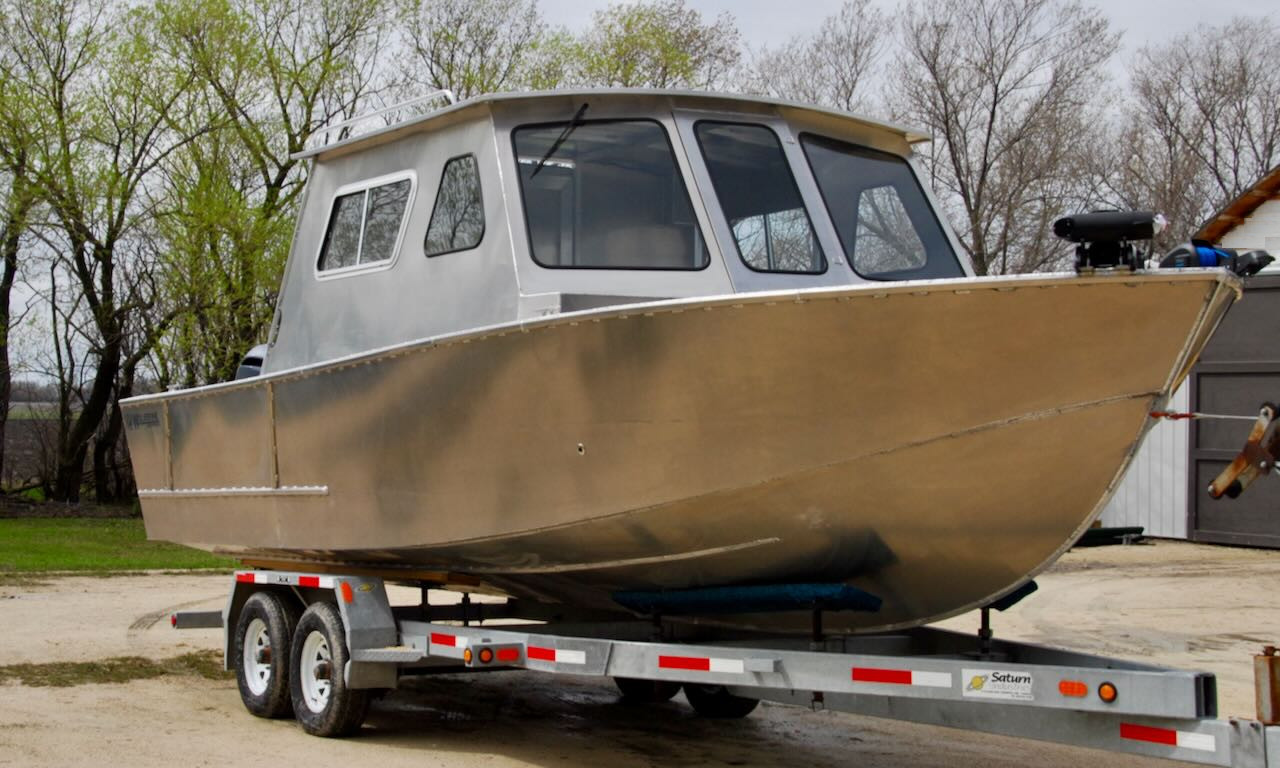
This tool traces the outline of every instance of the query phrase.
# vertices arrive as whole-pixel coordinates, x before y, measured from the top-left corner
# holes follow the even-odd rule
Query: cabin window
[[[765,272],[803,273],[821,273],[826,271],[826,262],[778,138],[772,130],[762,125],[702,121],[696,124],[695,132],[720,205],[730,227],[742,260],[753,270]]]
[[[428,257],[474,248],[479,244],[483,236],[485,227],[478,164],[473,154],[450,159],[444,167],[434,207],[425,239],[425,252]]]
[[[349,187],[340,190],[334,200],[317,264],[318,271],[325,272],[348,269],[390,261],[395,255],[412,189],[412,179],[403,177],[383,183],[373,183],[357,189]]]
[[[898,156],[821,137],[806,134],[801,136],[801,143],[848,260],[858,274],[866,278],[886,280],[960,277],[965,275],[945,233],[909,164]]]
[[[664,127],[652,120],[610,120],[523,126],[512,132],[532,256],[539,265],[552,268],[695,270],[708,266],[709,256],[695,217],[689,196]]]

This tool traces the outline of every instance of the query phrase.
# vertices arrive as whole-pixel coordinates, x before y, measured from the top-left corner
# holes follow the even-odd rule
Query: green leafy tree
[[[12,392],[11,345],[11,330],[17,323],[12,304],[13,288],[18,277],[23,241],[27,235],[36,200],[32,183],[32,143],[34,139],[30,129],[29,101],[19,81],[13,75],[18,71],[17,52],[10,44],[16,33],[11,27],[10,4],[0,5],[0,477],[5,465],[5,435]]]
[[[147,321],[152,334],[136,335],[141,319],[156,308],[156,296],[146,232],[156,206],[146,179],[197,132],[182,99],[194,81],[192,74],[161,55],[153,37],[154,19],[148,11],[97,0],[31,0],[10,8],[14,73],[30,103],[29,124],[36,139],[32,150],[35,192],[50,213],[43,237],[73,285],[85,315],[75,327],[80,343],[88,347],[92,373],[80,408],[60,431],[53,494],[59,500],[78,500],[89,447],[96,439],[95,473],[120,437],[117,398],[128,395],[133,373],[167,323],[167,317]]]
[[[591,26],[577,38],[569,53],[568,79],[575,84],[610,87],[712,89],[726,87],[741,58],[739,34],[732,16],[726,13],[706,22],[698,11],[686,7],[683,0],[658,0],[614,5],[594,14]]]
[[[326,0],[285,3],[275,0],[172,0],[159,3],[160,37],[169,55],[192,69],[196,78],[190,92],[212,129],[169,158],[161,169],[168,204],[157,226],[170,251],[162,279],[166,301],[179,315],[156,353],[160,382],[191,386],[231,378],[244,351],[263,340],[272,314],[305,179],[305,164],[294,157],[323,126],[350,117],[385,84],[377,68],[377,56],[388,40],[391,6],[385,2],[356,3]]]

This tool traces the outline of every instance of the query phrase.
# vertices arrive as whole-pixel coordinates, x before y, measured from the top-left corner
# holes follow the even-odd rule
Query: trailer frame
[[[733,701],[757,699],[1210,765],[1256,768],[1280,765],[1280,728],[1249,719],[1218,719],[1215,676],[994,638],[985,620],[977,636],[926,627],[882,634],[802,637],[751,633],[683,622],[564,611],[562,607],[521,603],[429,606],[424,585],[422,605],[392,608],[382,577],[242,569],[236,572],[227,603],[221,612],[178,612],[171,617],[174,628],[223,627],[226,668],[234,670],[242,657],[233,652],[240,611],[254,592],[268,592],[303,607],[322,602],[338,607],[349,656],[342,670],[343,690],[394,689],[401,675],[427,672],[521,669],[545,673],[644,680],[714,692]]]

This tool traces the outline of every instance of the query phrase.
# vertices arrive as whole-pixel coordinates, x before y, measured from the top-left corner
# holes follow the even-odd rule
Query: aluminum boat
[[[307,150],[308,185],[260,376],[126,400],[126,424],[148,535],[238,557],[253,566],[371,574],[603,610],[635,608],[620,596],[744,588],[742,601],[687,617],[771,629],[807,627],[807,610],[767,610],[752,597],[798,585],[844,585],[875,599],[873,609],[832,612],[827,627],[855,631],[915,626],[988,604],[1020,588],[1057,558],[1099,514],[1159,408],[1182,380],[1239,289],[1239,279],[1219,269],[975,278],[911,155],[922,133],[850,115],[774,100],[669,92],[615,90],[489,96],[465,101]]]

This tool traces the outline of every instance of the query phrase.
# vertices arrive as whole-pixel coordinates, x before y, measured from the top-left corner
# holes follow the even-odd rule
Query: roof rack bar
[[[347,136],[343,136],[343,130],[357,124],[395,111],[402,110],[428,102],[443,99],[450,105],[456,103],[456,98],[452,90],[446,89],[441,89],[377,109],[363,113],[343,121],[326,126],[312,134],[313,137],[323,136],[314,148],[319,148],[344,139],[354,136],[354,132]],[[337,136],[331,142],[330,136]]]

